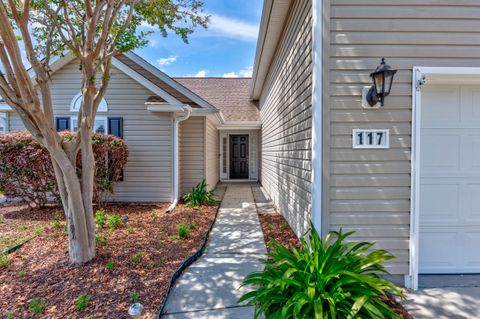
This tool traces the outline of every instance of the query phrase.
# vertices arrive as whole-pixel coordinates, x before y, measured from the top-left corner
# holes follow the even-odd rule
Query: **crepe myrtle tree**
[[[151,31],[144,32],[139,29],[143,23],[157,29],[165,36],[170,32],[182,38],[185,42],[196,27],[207,27],[208,17],[203,14],[203,2],[194,0],[3,0],[0,4],[0,95],[19,116],[34,138],[48,150],[51,158],[68,226],[69,254],[71,262],[80,264],[92,260],[95,256],[95,231],[92,201],[95,162],[92,147],[92,127],[98,106],[109,86],[111,63],[114,56],[146,45]],[[78,131],[74,138],[65,141],[55,130],[49,65],[53,58],[71,53],[78,61],[82,80],[81,91],[84,99],[78,114]],[[75,169],[78,156],[81,163],[81,173]],[[26,51],[27,63],[22,62],[22,49]],[[25,64],[31,65],[30,71]]]

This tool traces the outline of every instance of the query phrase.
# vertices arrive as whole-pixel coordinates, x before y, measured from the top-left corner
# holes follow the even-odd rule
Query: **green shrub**
[[[5,268],[7,268],[9,266],[10,262],[9,258],[7,254],[0,254],[0,269]]]
[[[190,231],[189,227],[187,227],[186,223],[183,222],[179,224],[178,231],[178,236],[183,239],[187,239],[190,235]]]
[[[207,191],[207,185],[205,179],[203,181],[194,187],[193,187],[191,192],[184,195],[183,199],[188,205],[192,207],[196,207],[200,206],[204,204],[209,205],[213,205],[215,202],[214,195],[214,191]]]
[[[75,303],[76,305],[76,309],[79,311],[81,311],[87,308],[90,300],[90,296],[87,294],[81,294],[77,299]]]
[[[100,245],[103,246],[107,245],[108,241],[108,236],[107,234],[103,235],[101,234],[97,234],[95,237],[95,241],[96,245]]]
[[[128,234],[130,234],[134,233],[134,228],[132,226],[128,226],[127,229]]]
[[[113,270],[114,266],[113,261],[109,260],[106,264],[105,268],[108,270]]]
[[[9,319],[14,319],[14,313],[12,312],[8,312],[6,318]]]
[[[130,293],[130,297],[131,303],[132,301],[134,303],[138,301],[139,297],[138,293],[135,291],[134,291]]]
[[[121,215],[117,213],[114,213],[107,216],[107,223],[110,229],[113,230],[119,228],[122,223],[122,219]]]
[[[39,235],[43,233],[43,229],[44,230],[42,226],[36,226],[34,230],[35,235],[39,236]]]
[[[136,253],[131,257],[131,259],[134,264],[139,264],[142,259],[145,253],[141,251]]]
[[[401,289],[378,276],[379,273],[387,273],[381,263],[395,258],[384,250],[370,250],[375,243],[359,242],[343,242],[351,233],[333,232],[328,235],[323,243],[316,231],[312,230],[310,236],[301,240],[301,246],[298,251],[293,247],[287,248],[275,241],[271,241],[272,251],[268,254],[269,260],[261,260],[265,267],[263,271],[250,274],[245,279],[243,284],[255,286],[254,290],[242,296],[239,302],[248,301],[248,305],[255,305],[255,319],[263,315],[268,318],[288,319],[293,318],[339,319],[348,318],[369,318],[378,319],[382,318],[401,319],[392,309],[380,299],[390,293],[396,296],[403,297]]]
[[[19,277],[25,277],[26,275],[26,270],[23,269],[19,271],[18,274]]]
[[[103,228],[106,223],[107,217],[105,211],[106,210],[101,209],[99,210],[97,210],[95,214],[95,223],[99,229]]]
[[[62,223],[59,212],[55,212],[53,217],[51,223],[50,223],[52,227],[56,229],[60,229],[62,227]]]
[[[29,304],[29,311],[36,315],[38,315],[42,314],[45,310],[47,304],[45,300],[35,298],[31,300]]]

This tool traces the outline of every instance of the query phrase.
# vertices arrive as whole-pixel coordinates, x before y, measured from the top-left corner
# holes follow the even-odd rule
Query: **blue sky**
[[[257,0],[204,0],[204,12],[212,17],[207,30],[198,29],[189,37],[189,44],[185,44],[182,40],[174,35],[169,35],[166,39],[158,32],[150,36],[150,44],[146,47],[136,50],[142,57],[171,76],[213,76],[217,77],[226,76],[250,76],[253,64],[263,1]]]

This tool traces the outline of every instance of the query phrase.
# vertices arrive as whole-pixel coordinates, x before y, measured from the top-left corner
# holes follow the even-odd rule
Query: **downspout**
[[[185,106],[183,115],[178,115],[180,116],[175,115],[173,126],[173,193],[172,204],[168,207],[167,212],[171,212],[175,208],[178,203],[179,193],[179,138],[178,134],[179,128],[179,123],[186,120],[190,117],[191,113],[191,109],[189,106]]]

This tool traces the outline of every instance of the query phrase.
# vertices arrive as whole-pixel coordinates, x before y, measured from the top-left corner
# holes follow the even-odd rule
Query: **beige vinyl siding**
[[[477,19],[480,14],[480,2],[473,0],[331,0],[331,34],[329,72],[331,117],[330,164],[331,177],[330,182],[330,228],[356,231],[356,238],[379,242],[377,247],[387,249],[398,258],[388,266],[391,273],[408,274],[410,189],[411,125],[411,71],[413,66],[480,66],[480,23]],[[385,107],[378,110],[365,110],[361,108],[361,88],[371,84],[368,74],[378,65],[381,57],[385,57],[390,65],[399,70],[394,83],[391,96],[387,97]],[[352,150],[351,145],[352,128],[389,128],[391,134],[389,150]]]
[[[311,9],[312,5],[311,1],[301,0],[292,1],[291,10],[274,59],[270,68],[260,100],[261,113],[263,124],[261,134],[261,180],[265,190],[269,193],[280,212],[284,215],[296,234],[300,236],[306,232],[310,223],[311,189],[311,99],[312,59],[311,26],[312,22]]]
[[[180,123],[179,137],[180,149],[179,147],[180,157],[180,189],[182,194],[190,190],[205,178],[205,125],[206,120],[205,117],[190,117],[189,119]]]
[[[107,113],[98,113],[98,116],[123,117],[124,125],[124,138],[129,148],[129,157],[124,172],[124,181],[117,184],[113,200],[118,201],[149,202],[167,202],[171,200],[172,170],[172,119],[169,113],[155,114],[147,110],[145,104],[146,99],[151,96],[151,92],[116,68],[112,68],[111,81],[105,98],[109,108]],[[55,116],[69,117],[76,114],[70,111],[70,103],[74,96],[80,91],[81,83],[81,75],[78,69],[78,64],[73,62],[53,74],[52,91]],[[18,130],[23,129],[23,125],[17,115],[12,113],[11,120],[11,130]]]
[[[220,145],[219,138],[219,133],[213,121],[207,118],[205,122],[205,169],[206,181],[210,189],[214,189],[219,180],[220,176],[220,171],[219,146]]]

